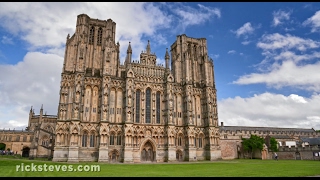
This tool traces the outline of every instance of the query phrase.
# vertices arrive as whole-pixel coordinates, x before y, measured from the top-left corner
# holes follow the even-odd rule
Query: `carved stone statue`
[[[107,115],[106,111],[103,111],[103,120],[106,120],[106,113]]]
[[[74,118],[78,118],[78,109],[75,109],[74,112]]]
[[[128,106],[131,106],[131,96],[128,96]]]
[[[127,115],[127,121],[130,121],[131,119],[131,115],[130,111]]]
[[[79,102],[79,98],[80,94],[78,91],[76,94],[76,102]]]
[[[104,104],[105,104],[109,103],[107,102],[108,98],[107,94],[104,94]]]
[[[267,159],[268,152],[268,148],[265,143],[264,145],[263,143],[263,148],[261,152],[262,158],[262,160]]]
[[[169,108],[172,108],[173,107],[173,103],[172,100],[169,100]]]

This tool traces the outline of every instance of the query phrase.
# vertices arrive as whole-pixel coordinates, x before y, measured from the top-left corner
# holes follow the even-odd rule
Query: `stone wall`
[[[237,140],[232,140],[227,139],[220,141],[221,153],[221,158],[224,159],[234,159],[238,158],[237,144]]]

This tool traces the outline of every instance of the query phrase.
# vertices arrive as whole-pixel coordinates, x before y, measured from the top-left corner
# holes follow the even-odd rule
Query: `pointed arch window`
[[[156,94],[156,123],[160,123],[160,93],[159,90]]]
[[[117,145],[121,145],[121,134],[118,134],[117,137]]]
[[[94,133],[91,133],[90,136],[90,147],[94,147],[95,145],[95,137]]]
[[[141,91],[138,89],[136,92],[136,110],[135,117],[136,115],[135,119],[135,122],[138,123],[140,122],[140,97]]]
[[[202,138],[203,140],[202,136],[200,136],[198,142],[198,147],[201,148],[202,148]]]
[[[82,136],[82,147],[87,147],[87,143],[88,133],[86,132],[84,132]]]
[[[110,144],[109,142],[110,145],[114,145],[114,140],[115,136],[114,133],[111,133],[110,138]]]
[[[97,45],[101,45],[102,43],[102,29],[103,28],[99,27],[98,32],[97,41]]]
[[[94,31],[95,31],[93,26],[92,26],[89,33],[89,44],[93,44],[94,40]]]
[[[151,123],[151,90],[152,89],[148,88],[146,90],[146,123]]]
[[[178,146],[182,146],[182,139],[181,135],[179,135],[178,140]]]

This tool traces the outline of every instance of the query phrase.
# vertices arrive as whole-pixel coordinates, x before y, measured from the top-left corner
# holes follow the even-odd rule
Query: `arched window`
[[[198,142],[198,147],[201,148],[202,148],[202,136],[200,136]]]
[[[27,136],[25,136],[27,135],[23,136],[23,141],[26,142],[27,140]],[[9,138],[10,142],[11,140],[11,135]]]
[[[96,85],[93,89],[92,94],[92,101],[91,99],[92,105],[92,111],[90,120],[93,121],[97,121],[97,114],[96,114],[98,111],[97,112],[98,108],[99,97],[98,92],[98,88]]]
[[[102,29],[101,26],[98,30],[97,43],[97,45],[101,45],[102,43]]]
[[[110,143],[108,144],[113,145],[114,145],[114,137],[115,139],[114,133],[111,133],[110,138]]]
[[[117,136],[117,145],[121,145],[121,135],[119,133]]]
[[[95,145],[95,136],[93,131],[90,135],[90,147],[94,147]]]
[[[115,104],[116,108],[115,106],[116,110],[115,108],[116,111],[115,122],[122,122],[122,109],[123,103],[122,105],[123,100],[122,95],[123,97],[123,93],[121,89],[120,89],[116,91],[116,106]]]
[[[94,40],[94,27],[92,26],[89,33],[89,44],[93,44]]]
[[[151,123],[151,90],[152,89],[148,88],[146,90],[146,123]]]
[[[82,136],[82,147],[87,147],[87,143],[88,133],[86,132],[84,132]]]
[[[87,86],[86,88],[86,92],[84,98],[85,99],[84,106],[85,109],[84,113],[83,118],[84,121],[88,121],[90,119],[89,115],[90,115],[89,109],[90,110],[91,97],[92,91],[90,86]]]
[[[182,137],[180,135],[178,138],[178,146],[181,146],[182,144]]]
[[[110,92],[109,104],[110,110],[110,117],[109,115],[110,120],[108,121],[113,122],[115,122],[115,108],[116,102],[115,104],[116,99],[115,101],[116,97],[116,93],[115,89],[111,89]]]
[[[138,123],[140,122],[140,95],[141,91],[138,89],[136,92],[136,109],[135,107],[136,111],[135,115],[136,117],[135,118],[135,122]]]
[[[156,123],[160,123],[160,93],[159,90],[156,94]]]
[[[20,136],[18,134],[16,137],[16,141],[20,142],[18,141],[20,141]],[[7,140],[6,137],[5,139]]]

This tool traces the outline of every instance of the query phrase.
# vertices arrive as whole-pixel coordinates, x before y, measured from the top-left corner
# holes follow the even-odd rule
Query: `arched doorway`
[[[29,157],[30,148],[25,146],[24,146],[22,150],[22,157]]]
[[[144,145],[141,150],[141,162],[153,162],[155,159],[155,150],[152,145],[150,141],[147,141]]]
[[[183,154],[181,150],[177,150],[176,153],[176,160],[179,161],[183,161]]]
[[[109,152],[109,162],[119,162],[120,160],[120,154],[118,150],[115,149]]]

